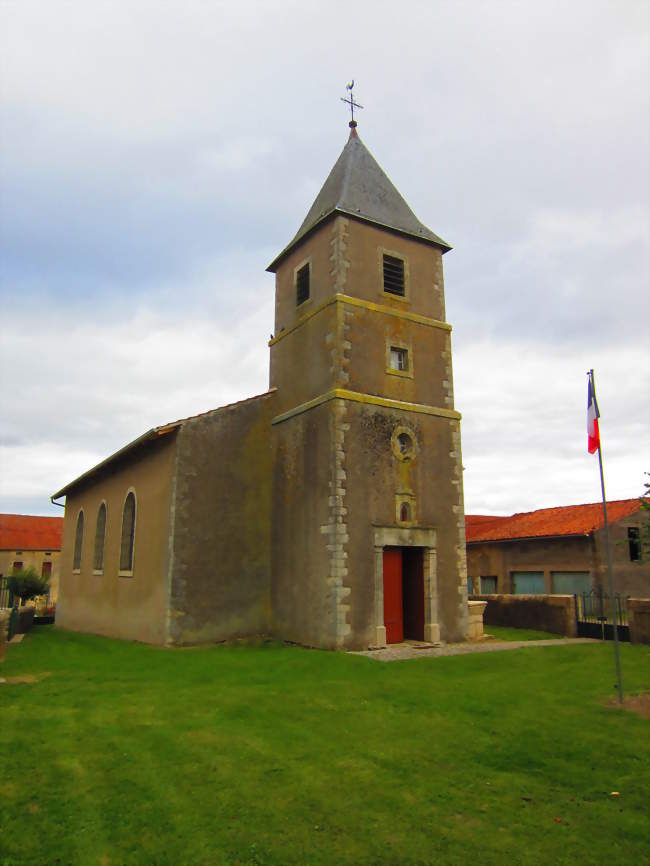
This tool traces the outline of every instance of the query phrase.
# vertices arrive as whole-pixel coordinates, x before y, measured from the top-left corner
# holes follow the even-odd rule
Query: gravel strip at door
[[[379,649],[351,653],[364,656],[383,662],[405,660],[426,657],[437,657],[513,650],[522,648],[592,644],[597,644],[602,642],[589,638],[562,638],[558,639],[521,641],[489,641],[474,643],[465,643],[449,644],[438,647],[418,647],[406,644],[398,644]]]

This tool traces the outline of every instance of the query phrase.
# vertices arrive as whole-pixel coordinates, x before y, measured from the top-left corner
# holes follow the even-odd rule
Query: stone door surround
[[[438,620],[438,584],[437,575],[436,532],[435,528],[415,527],[373,526],[373,536],[375,555],[375,647],[386,647],[386,629],[384,623],[383,562],[383,551],[385,547],[417,547],[423,549],[424,613],[424,640],[435,644],[440,642],[440,628]]]

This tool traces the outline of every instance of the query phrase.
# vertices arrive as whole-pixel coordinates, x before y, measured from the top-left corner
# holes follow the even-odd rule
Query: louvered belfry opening
[[[297,271],[296,278],[296,304],[297,306],[305,302],[310,297],[310,265],[307,263]]]
[[[384,291],[388,293],[401,296],[405,296],[405,286],[404,261],[396,257],[384,254],[383,259],[383,271]]]

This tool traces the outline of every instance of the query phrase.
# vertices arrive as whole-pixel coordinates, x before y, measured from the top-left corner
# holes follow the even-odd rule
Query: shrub
[[[14,571],[8,578],[8,587],[13,594],[24,602],[38,596],[47,594],[49,587],[49,580],[39,576],[33,567]]]

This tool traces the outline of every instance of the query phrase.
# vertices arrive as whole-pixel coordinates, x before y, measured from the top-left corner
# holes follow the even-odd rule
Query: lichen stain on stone
[[[366,449],[380,451],[385,448],[390,450],[392,433],[397,423],[396,419],[384,413],[378,412],[369,412],[362,415],[360,424],[362,433],[362,440]]]

